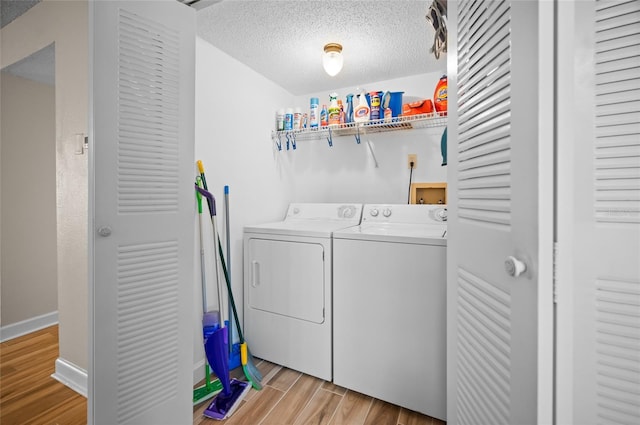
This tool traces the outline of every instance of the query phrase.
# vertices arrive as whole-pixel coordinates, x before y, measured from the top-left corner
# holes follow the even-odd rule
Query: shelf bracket
[[[329,147],[331,147],[333,146],[332,135],[331,128],[328,128],[328,135],[327,139]]]
[[[369,139],[367,142],[367,144],[368,148],[374,162],[374,164],[375,168],[379,168],[379,166],[375,153],[373,149],[372,143]]]
[[[356,125],[357,132],[356,133],[354,136],[357,143],[357,144],[361,144],[360,126]]]

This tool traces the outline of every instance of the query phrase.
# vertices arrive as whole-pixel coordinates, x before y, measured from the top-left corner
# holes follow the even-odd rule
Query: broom
[[[261,381],[262,376],[256,366],[243,335],[239,321],[229,277],[225,262],[221,243],[219,237],[217,241],[221,263],[226,283],[229,297],[231,304],[240,342],[241,354],[241,363],[245,376],[251,383],[254,389],[258,390],[262,389]],[[197,164],[204,189],[207,190],[207,184],[202,161],[198,159]],[[209,209],[213,208],[208,198],[207,199]]]

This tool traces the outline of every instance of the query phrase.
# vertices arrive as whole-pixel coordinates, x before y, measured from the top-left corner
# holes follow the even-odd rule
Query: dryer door
[[[250,308],[319,324],[324,322],[324,284],[325,280],[324,271],[324,248],[322,244],[299,241],[288,241],[251,238],[248,241],[249,280],[248,291],[248,303]]]

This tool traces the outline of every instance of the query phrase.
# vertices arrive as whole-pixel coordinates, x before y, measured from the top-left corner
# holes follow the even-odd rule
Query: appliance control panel
[[[362,222],[390,223],[443,224],[447,224],[447,206],[440,204],[436,205],[424,204],[365,204],[362,217]]]
[[[306,220],[336,220],[359,223],[362,215],[362,204],[314,203],[294,203],[289,205],[285,219]]]

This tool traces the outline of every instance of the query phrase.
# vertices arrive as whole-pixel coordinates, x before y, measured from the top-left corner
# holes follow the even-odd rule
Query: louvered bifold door
[[[524,424],[537,422],[538,242],[538,149],[540,122],[538,111],[541,94],[545,88],[539,86],[538,37],[538,11],[536,2],[463,0],[449,3],[449,20],[455,25],[449,37],[456,35],[455,54],[450,55],[449,70],[456,69],[456,75],[450,75],[449,150],[453,156],[448,176],[453,198],[450,203],[448,255],[448,424]],[[526,264],[527,270],[517,278],[505,271],[505,260],[511,256]]]
[[[183,424],[192,422],[192,366],[193,362],[192,315],[194,208],[193,178],[194,174],[194,124],[195,14],[192,9],[175,1],[91,1],[92,61],[92,109],[93,127],[91,153],[93,215],[91,219],[93,279],[90,297],[92,314],[90,370],[89,421],[96,424]]]
[[[571,363],[574,378],[571,385],[575,390],[573,402],[573,422],[588,424],[640,424],[640,1],[615,1],[603,0],[576,3],[576,40],[581,43],[579,62],[593,66],[575,66],[576,92],[581,93],[581,101],[591,107],[575,107],[577,114],[573,130],[577,136],[575,143],[581,166],[576,169],[576,181],[582,182],[573,190],[580,194],[579,219],[582,240],[576,243],[575,255],[578,265],[574,287],[573,350],[577,361]]]
[[[597,422],[613,424],[640,424],[640,1],[631,1],[597,1],[595,16],[595,78],[594,209],[597,258],[606,260],[598,267],[593,285],[595,296],[596,338],[596,366]]]

